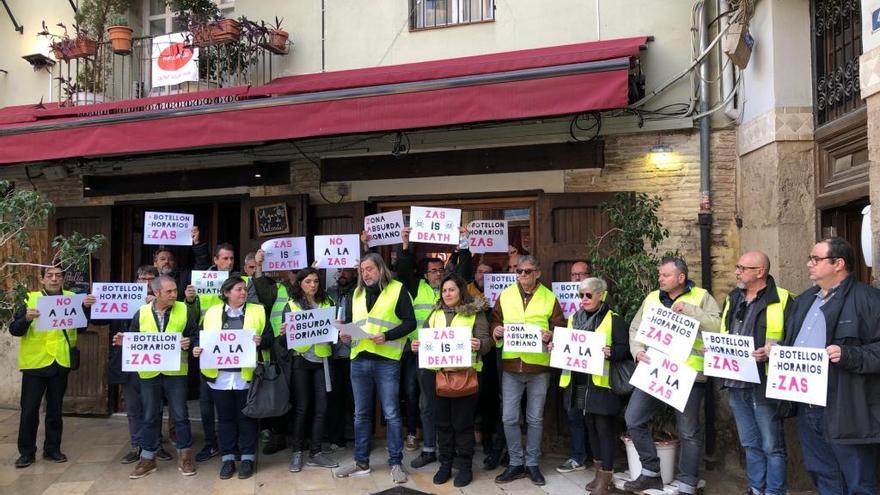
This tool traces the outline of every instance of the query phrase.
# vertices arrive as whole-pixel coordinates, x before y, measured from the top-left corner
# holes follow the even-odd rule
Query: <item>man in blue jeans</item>
[[[783,433],[783,420],[776,417],[777,401],[765,397],[766,376],[764,363],[768,360],[769,347],[783,339],[785,319],[793,308],[792,297],[788,291],[777,286],[773,277],[769,274],[770,262],[766,254],[757,251],[743,253],[735,267],[736,287],[728,295],[722,312],[720,332],[754,337],[755,349],[752,353],[758,363],[759,383],[752,383],[729,379],[723,380],[723,386],[728,390],[729,404],[734,416],[740,441],[746,456],[746,475],[752,495],[784,495],[786,491],[786,451]]]
[[[684,260],[678,257],[663,257],[658,266],[658,289],[648,294],[631,323],[630,332],[630,343],[631,353],[637,361],[650,362],[645,345],[635,339],[645,308],[661,305],[674,311],[697,319],[700,323],[698,331],[718,331],[720,319],[717,302],[706,290],[695,286],[688,278],[688,268]],[[705,378],[703,374],[703,360],[702,341],[697,337],[686,363],[699,373],[683,412],[675,411],[680,444],[679,473],[677,477],[679,494],[695,494],[697,489],[699,464],[702,453],[702,435],[699,416],[702,402],[705,395]],[[664,405],[661,401],[636,388],[631,397],[625,415],[629,435],[639,455],[642,471],[637,477],[624,485],[624,490],[636,493],[649,489],[664,489],[660,474],[660,464],[650,424],[656,410]]]
[[[336,476],[340,478],[368,475],[371,471],[369,461],[372,434],[371,421],[376,390],[387,425],[387,442],[392,480],[396,483],[405,483],[408,478],[401,465],[403,454],[403,426],[399,408],[400,362],[408,334],[416,328],[416,321],[411,300],[403,284],[395,280],[380,255],[368,252],[360,261],[358,285],[353,294],[351,306],[347,310],[346,320],[351,321],[370,336],[353,341],[350,335],[340,334],[340,339],[345,342],[352,342],[351,355],[351,378],[355,405],[354,424],[355,433],[354,464],[338,469]]]

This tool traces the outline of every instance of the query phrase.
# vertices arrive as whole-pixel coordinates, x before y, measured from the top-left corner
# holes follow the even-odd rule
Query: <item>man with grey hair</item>
[[[491,327],[497,347],[502,348],[502,419],[510,460],[507,469],[494,479],[496,483],[505,483],[528,476],[534,484],[540,486],[546,483],[539,467],[543,422],[543,412],[550,379],[550,355],[545,344],[551,340],[553,328],[566,325],[563,312],[553,292],[539,282],[541,274],[539,263],[532,255],[519,256],[516,270],[517,282],[502,291],[493,310]],[[505,324],[531,325],[542,330],[542,352],[511,352],[504,349]],[[525,453],[522,445],[520,427],[520,405],[524,393],[527,398],[526,412],[527,438]]]
[[[720,321],[718,304],[709,292],[696,286],[688,277],[688,266],[682,258],[669,256],[662,259],[658,265],[658,279],[659,289],[648,294],[630,324],[630,350],[636,361],[651,363],[646,353],[647,347],[635,339],[644,311],[648,306],[663,306],[696,319],[700,322],[698,331],[718,332]],[[702,447],[700,421],[700,408],[705,392],[705,378],[703,374],[703,342],[698,336],[686,364],[699,372],[683,412],[676,411],[677,427],[681,449],[679,460],[678,489],[682,494],[695,494],[697,489],[699,464]],[[664,489],[660,474],[660,463],[650,426],[656,410],[664,403],[636,388],[631,397],[625,415],[629,435],[638,453],[642,468],[641,473],[630,473],[637,478],[624,484],[624,490],[636,493],[649,489]]]
[[[351,335],[340,334],[340,340],[352,343],[350,354],[351,362],[351,379],[355,405],[354,422],[355,437],[354,454],[354,464],[337,470],[336,476],[342,478],[368,475],[371,471],[369,460],[372,434],[371,421],[375,400],[374,387],[378,396],[387,425],[387,442],[392,480],[396,483],[406,483],[407,475],[401,466],[403,455],[403,430],[399,404],[400,364],[407,335],[416,328],[416,320],[411,300],[403,284],[394,278],[381,256],[376,253],[368,253],[360,260],[358,285],[354,292],[351,305],[346,308],[346,321],[351,321],[371,337],[352,341]]]

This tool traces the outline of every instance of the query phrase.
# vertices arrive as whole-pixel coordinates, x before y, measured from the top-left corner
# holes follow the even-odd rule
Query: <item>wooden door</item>
[[[845,239],[853,246],[855,254],[855,264],[853,273],[858,281],[871,284],[872,274],[872,269],[866,265],[861,242],[862,209],[868,204],[868,198],[864,198],[843,206],[831,209],[823,210],[821,214],[822,238],[835,237],[841,237]]]
[[[239,248],[241,253],[241,262],[246,253],[259,249],[261,244],[272,237],[305,236],[307,232],[308,222],[308,210],[309,198],[307,194],[297,195],[276,196],[268,197],[250,197],[241,201],[241,224]],[[289,233],[272,236],[259,236],[255,224],[255,207],[273,204],[286,204],[288,211]]]
[[[70,374],[64,405],[64,413],[104,415],[110,413],[108,396],[107,369],[109,349],[109,326],[90,325],[87,332],[78,334],[77,345],[81,353],[81,364],[80,369]],[[105,236],[105,244],[91,257],[91,281],[110,281],[111,259],[111,207],[69,208],[58,208],[49,223],[49,240],[53,239],[56,235],[69,235],[77,231],[85,236],[100,234]]]
[[[363,221],[365,214],[365,202],[348,202],[350,203],[311,205],[309,222],[310,228],[309,235],[352,234],[360,234],[363,230]]]

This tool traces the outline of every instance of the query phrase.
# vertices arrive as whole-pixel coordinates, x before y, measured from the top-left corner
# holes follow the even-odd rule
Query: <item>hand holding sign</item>
[[[364,216],[364,232],[367,238],[368,247],[387,245],[402,244],[403,242],[401,233],[404,226],[403,218],[403,214],[401,210],[390,211],[371,215]]]
[[[194,355],[198,354],[200,364],[202,369],[250,368],[256,365],[256,336],[252,330],[209,330],[200,332],[200,346],[197,354],[194,349]]]
[[[509,352],[538,353],[543,352],[543,333],[540,327],[533,325],[522,323],[504,325],[504,351]]]
[[[650,364],[643,361],[638,364],[630,380],[633,386],[683,412],[693,387],[697,372],[685,363],[675,361],[669,356],[656,349],[648,349],[647,354],[650,359]]]
[[[288,349],[322,343],[336,343],[338,336],[338,331],[334,323],[336,312],[336,307],[331,307],[312,310],[291,312],[287,313],[285,320]]]
[[[118,340],[122,347],[122,372],[176,371],[180,370],[182,360],[187,358],[181,355],[181,334],[172,332],[148,332],[142,333],[127,332],[115,334],[114,343]]]
[[[35,330],[40,331],[83,328],[89,324],[82,308],[86,295],[81,293],[76,295],[42,296],[37,299],[37,308],[39,315],[36,320]]]
[[[550,365],[551,367],[596,375],[604,375],[605,354],[603,349],[605,344],[604,334],[600,333],[560,327],[556,327],[554,331]]]
[[[678,361],[685,361],[690,354],[699,328],[699,321],[683,314],[677,313],[670,309],[657,305],[650,305],[644,310],[641,322],[638,329],[635,340],[657,349]]]
[[[754,338],[750,336],[735,335],[709,332],[702,332],[704,344],[706,348],[704,359],[704,372],[706,376],[712,376],[737,380],[753,383],[760,383],[756,359],[751,355],[754,348]]]
[[[799,347],[772,346],[770,353],[769,367],[767,375],[766,397],[776,399],[793,401],[822,406],[826,406],[827,396],[829,356],[826,349]]]

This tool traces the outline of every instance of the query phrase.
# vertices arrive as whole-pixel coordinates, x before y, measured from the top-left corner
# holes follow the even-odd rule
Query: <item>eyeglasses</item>
[[[154,280],[156,278],[154,277],[138,277],[137,281],[138,280],[140,282],[146,282],[148,283]]]
[[[829,256],[823,257],[811,255],[807,257],[807,263],[815,265],[816,264],[823,260],[834,260],[839,259],[839,257],[833,256]]]
[[[593,299],[594,295],[594,294],[586,292],[585,292],[580,293],[580,294],[582,298],[585,298],[589,300]]]
[[[518,268],[514,271],[519,275],[523,275],[521,274],[530,275],[538,270],[534,269],[522,269]]]
[[[748,270],[755,270],[761,268],[761,267],[748,266],[740,265],[735,265],[735,267],[736,271],[740,271],[742,272]]]
[[[430,274],[434,274],[441,273],[444,271],[441,269],[431,269],[429,270],[428,270],[424,273]]]
[[[588,275],[588,273],[586,272],[571,272],[570,275],[570,277],[584,277]]]

